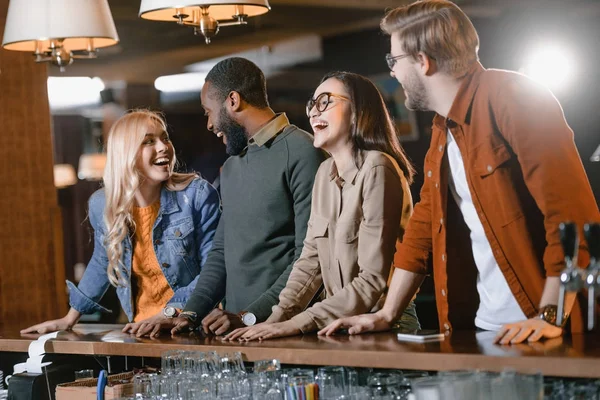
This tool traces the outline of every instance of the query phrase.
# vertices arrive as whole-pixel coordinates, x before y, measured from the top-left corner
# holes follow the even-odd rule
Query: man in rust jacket
[[[599,211],[573,140],[573,133],[566,122],[560,105],[548,90],[517,73],[484,69],[478,60],[479,37],[468,17],[453,3],[441,0],[428,0],[391,10],[382,21],[382,29],[391,36],[391,53],[386,58],[392,74],[402,85],[407,96],[406,105],[411,110],[435,110],[431,144],[425,159],[425,181],[419,201],[394,259],[395,271],[385,306],[377,313],[341,319],[322,330],[320,334],[330,334],[340,327],[347,327],[350,334],[388,329],[416,292],[426,274],[433,273],[440,329],[477,329],[499,331],[496,340],[501,343],[517,343],[562,335],[563,329],[555,324],[556,307],[560,285],[559,275],[564,266],[564,258],[559,239],[558,226],[561,221],[573,221],[580,227],[586,222],[600,222]],[[573,331],[583,331],[582,313],[574,294],[569,294],[565,305]],[[587,265],[589,256],[583,242],[580,249],[581,266]],[[428,270],[427,259],[433,257],[433,271]]]

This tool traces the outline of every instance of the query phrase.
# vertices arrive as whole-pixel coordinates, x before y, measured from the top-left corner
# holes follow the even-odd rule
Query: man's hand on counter
[[[532,319],[525,320],[510,324],[507,324],[502,327],[494,339],[494,343],[503,344],[515,344],[524,342],[526,340],[529,342],[536,342],[543,338],[555,338],[561,336],[563,331],[560,327],[551,324],[539,318],[530,318]]]
[[[219,309],[214,309],[202,320],[201,324],[203,331],[207,334],[221,335],[231,330],[244,327],[241,317],[237,314],[232,313]]]
[[[176,324],[176,320],[186,318],[168,318],[161,312],[151,317],[136,323],[130,323],[126,324],[122,331],[122,332],[136,335],[136,337],[142,337],[146,336],[151,337],[156,337],[160,335],[160,331],[172,329]]]

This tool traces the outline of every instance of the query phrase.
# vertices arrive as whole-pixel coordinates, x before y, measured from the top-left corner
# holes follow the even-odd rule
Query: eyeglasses
[[[312,99],[308,100],[306,107],[306,113],[310,118],[310,112],[315,106],[318,112],[324,112],[328,108],[331,103],[331,97],[338,98],[344,100],[349,101],[350,99],[344,96],[339,95],[327,92],[324,92],[318,95],[316,99]]]
[[[397,61],[401,59],[409,56],[409,54],[405,54],[397,56],[392,56],[389,52],[385,57],[387,64],[390,70],[394,70],[393,69]]]

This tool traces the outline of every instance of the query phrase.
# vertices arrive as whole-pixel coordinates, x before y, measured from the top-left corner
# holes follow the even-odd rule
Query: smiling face
[[[168,135],[160,125],[156,124],[151,124],[148,128],[142,143],[139,148],[136,160],[136,168],[146,184],[160,184],[168,180],[173,171],[174,161],[174,149]]]
[[[417,65],[411,56],[399,59],[395,63],[390,75],[395,77],[402,86],[406,97],[405,105],[409,110],[420,111],[426,111],[430,110],[429,103],[429,99],[427,89],[417,69]],[[398,34],[393,34],[391,40],[391,55],[395,57],[403,55],[404,51]]]
[[[212,88],[210,82],[206,82],[201,92],[201,102],[207,118],[207,129],[222,139],[226,147],[227,154],[232,155],[237,155],[241,153],[247,145],[247,130],[230,116],[224,102],[217,101],[216,94]]]
[[[352,122],[352,114],[350,100],[350,96],[346,88],[342,82],[334,78],[329,78],[317,87],[312,98],[320,100],[318,104],[308,110],[310,122],[314,133],[314,140],[313,144],[316,148],[320,148],[330,153],[334,153],[344,147],[349,147]],[[329,99],[327,103],[327,96],[318,97],[324,93],[330,93]]]

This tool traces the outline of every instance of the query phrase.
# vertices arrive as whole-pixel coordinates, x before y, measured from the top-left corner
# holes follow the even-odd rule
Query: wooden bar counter
[[[60,332],[56,340],[46,342],[46,353],[159,357],[163,351],[175,349],[203,351],[216,351],[220,353],[240,351],[248,361],[275,358],[286,364],[325,365],[338,365],[360,367],[437,370],[476,369],[495,371],[512,368],[522,372],[541,372],[546,376],[585,377],[600,378],[600,337],[596,335],[575,335],[570,337],[547,340],[540,343],[503,346],[493,344],[494,332],[455,332],[443,341],[423,344],[397,341],[395,333],[389,332],[351,336],[343,335],[327,338],[310,335],[259,342],[241,343],[222,342],[219,338],[202,336],[195,333],[171,337],[167,333],[156,339],[140,339],[121,333],[119,325],[91,325],[79,324],[70,332]],[[39,335],[21,335],[16,328],[0,328],[0,352],[27,352],[29,343]]]

